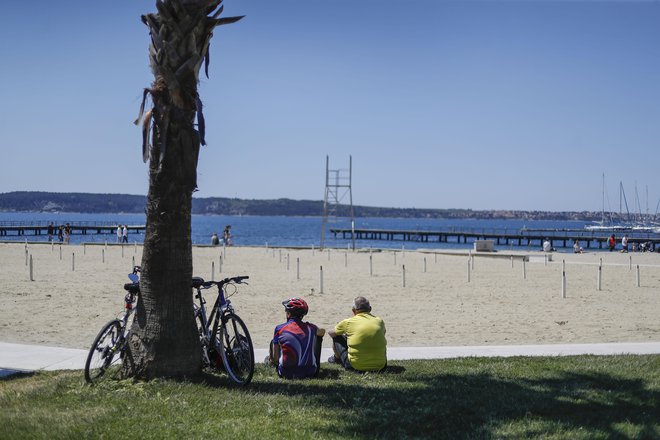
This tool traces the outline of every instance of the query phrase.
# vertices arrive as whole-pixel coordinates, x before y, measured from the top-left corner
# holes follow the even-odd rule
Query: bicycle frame
[[[215,335],[222,317],[226,314],[233,313],[233,308],[230,301],[225,298],[224,288],[227,282],[219,282],[223,284],[217,285],[218,289],[218,296],[211,310],[211,314],[207,315],[206,302],[202,294],[202,290],[212,286],[204,287],[204,284],[195,286],[197,292],[195,296],[199,301],[199,306],[204,334],[203,336],[209,341],[213,340],[212,335]],[[210,323],[214,323],[211,331]],[[214,341],[214,349],[217,343],[217,341]]]
[[[222,342],[215,337],[219,328],[222,324],[224,317],[228,315],[235,315],[234,310],[229,299],[226,298],[225,291],[226,285],[236,283],[241,283],[241,281],[248,278],[247,276],[240,277],[228,278],[217,282],[213,281],[206,282],[200,278],[193,278],[193,287],[198,291],[194,296],[198,299],[199,305],[195,305],[200,312],[202,331],[200,336],[202,346],[206,348],[212,348],[219,354],[222,350]],[[210,312],[208,316],[206,305],[206,301],[203,296],[202,291],[215,285],[218,290],[218,295]],[[211,366],[208,350],[203,350],[204,363]]]

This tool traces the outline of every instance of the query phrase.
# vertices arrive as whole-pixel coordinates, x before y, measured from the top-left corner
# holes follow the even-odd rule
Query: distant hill
[[[0,211],[43,212],[125,213],[144,213],[146,196],[118,194],[62,193],[40,192],[10,192],[0,194]],[[560,212],[493,210],[447,209],[427,209],[354,206],[355,217],[374,217],[472,219],[584,220],[583,221],[599,220],[601,214],[593,212]],[[261,200],[212,197],[210,198],[193,198],[192,214],[276,216],[321,216],[323,212],[323,201],[281,199]],[[338,215],[347,215],[347,212],[339,212]]]

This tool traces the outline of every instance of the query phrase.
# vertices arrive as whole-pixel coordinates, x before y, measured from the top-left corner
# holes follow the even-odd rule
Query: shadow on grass
[[[6,369],[0,368],[0,381],[8,381],[23,378],[34,376],[35,372],[29,372],[17,370]]]
[[[353,436],[367,438],[395,438],[416,437],[439,438],[522,438],[552,434],[569,438],[580,432],[583,438],[659,438],[660,393],[643,379],[632,379],[594,372],[575,372],[560,368],[548,374],[534,374],[529,377],[488,372],[449,374],[438,371],[411,368],[401,374],[358,375],[335,368],[340,379],[330,382],[298,381],[292,386],[283,381],[254,382],[249,388],[250,392],[281,394],[285,388],[287,394],[304,398],[305,404],[322,408],[333,419],[326,431],[329,436]]]

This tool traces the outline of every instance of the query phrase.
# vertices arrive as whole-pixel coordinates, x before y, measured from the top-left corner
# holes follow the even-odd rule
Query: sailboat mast
[[[602,177],[602,210],[601,221],[602,225],[605,225],[605,175],[603,172]]]

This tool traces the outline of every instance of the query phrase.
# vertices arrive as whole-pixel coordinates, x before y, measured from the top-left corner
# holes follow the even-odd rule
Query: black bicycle
[[[124,284],[124,288],[127,292],[124,299],[124,311],[116,318],[106,323],[96,337],[91,347],[85,364],[84,373],[85,379],[88,383],[92,383],[105,375],[114,376],[119,372],[132,322],[135,301],[139,291],[139,278],[140,266],[134,266],[132,273],[128,275],[131,283]]]
[[[237,292],[236,285],[245,283],[249,276],[240,276],[217,281],[205,281],[201,278],[193,278],[192,286],[196,291],[195,297],[199,304],[194,304],[195,316],[201,341],[203,366],[213,370],[224,370],[232,381],[240,385],[246,385],[250,383],[254,372],[254,351],[252,341],[247,328],[243,321],[235,312],[228,298]],[[211,310],[210,316],[207,315],[206,302],[201,291],[212,287],[217,286],[218,296]]]

